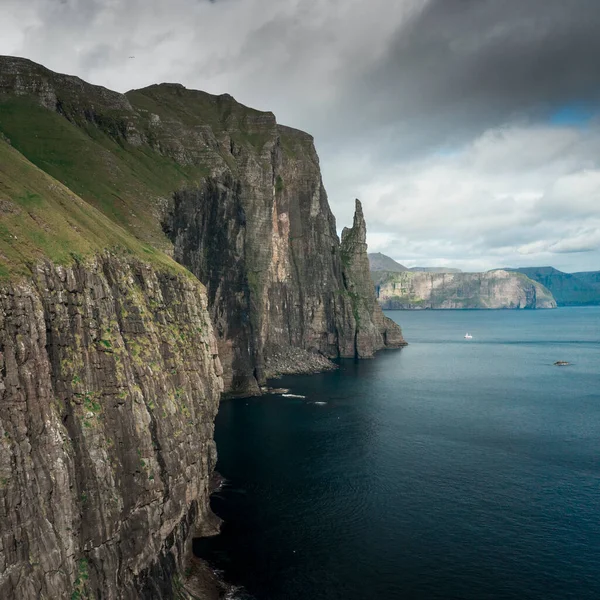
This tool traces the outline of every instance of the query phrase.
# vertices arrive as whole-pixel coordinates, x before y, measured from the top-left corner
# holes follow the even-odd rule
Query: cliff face
[[[192,536],[210,531],[209,482],[215,460],[213,425],[221,390],[253,394],[268,375],[281,370],[278,360],[283,354],[293,371],[322,368],[323,356],[372,356],[376,349],[404,344],[399,328],[384,318],[367,283],[365,227],[359,203],[354,224],[340,244],[322,183],[312,137],[277,124],[273,115],[244,107],[227,95],[213,96],[168,83],[122,95],[11,57],[0,57],[0,512],[0,597],[30,600],[63,598],[148,599],[187,597],[181,577]]]
[[[0,129],[18,150],[138,238],[172,254],[207,286],[211,315],[219,341],[226,390],[239,394],[257,393],[266,376],[277,371],[275,357],[284,349],[293,349],[299,371],[317,363],[315,351],[328,357],[369,356],[385,346],[396,347],[402,343],[400,330],[369,308],[357,310],[356,290],[368,294],[368,305],[375,304],[374,290],[362,284],[353,291],[351,268],[357,261],[342,265],[340,244],[323,185],[312,136],[277,124],[272,113],[253,110],[240,104],[228,95],[214,96],[173,84],[156,85],[122,95],[88,84],[76,78],[55,74],[28,61],[0,57]],[[364,272],[358,271],[355,278],[364,283]]]
[[[396,324],[384,323],[375,310],[364,311],[359,341],[354,298],[349,287],[351,265],[343,266],[335,223],[321,179],[319,162],[311,135],[277,124],[273,114],[248,110],[229,97],[219,98],[173,86],[156,86],[128,94],[132,104],[160,112],[168,104],[170,112],[155,123],[161,151],[180,161],[194,163],[201,159],[209,167],[209,175],[200,182],[191,182],[174,193],[162,220],[163,229],[173,244],[175,258],[207,285],[211,315],[219,341],[219,352],[224,368],[226,390],[236,394],[258,393],[267,376],[277,372],[275,357],[293,348],[298,371],[320,364],[315,352],[328,357],[370,357],[378,349],[403,345],[402,335]],[[201,148],[190,136],[190,124],[196,119],[200,129],[205,102],[209,102],[220,118],[202,126],[202,136],[212,136],[214,141]],[[360,288],[375,305],[373,285]],[[187,124],[180,120],[186,106]],[[366,261],[366,245],[360,249]],[[357,277],[364,277],[364,271],[357,271]]]
[[[30,600],[69,598],[172,598],[176,594],[191,538],[211,527],[208,509],[209,478],[215,461],[212,429],[222,386],[221,370],[203,286],[175,261],[137,240],[0,140],[0,599]]]
[[[329,357],[370,357],[381,348],[405,345],[399,326],[384,317],[376,301],[368,269],[365,238],[366,229],[359,202],[353,230],[346,229],[341,247],[335,229],[335,221],[329,209],[312,141],[306,134],[280,127],[265,148],[265,160],[260,164],[252,161],[245,176],[226,175],[208,180],[201,188],[177,193],[165,226],[174,243],[175,257],[207,284],[212,318],[220,340],[219,349],[226,376],[226,388],[235,393],[253,393],[276,368],[270,364],[276,356],[290,347],[295,349],[295,359],[300,369],[315,362],[314,352]],[[292,154],[282,150],[286,141],[294,149]],[[298,145],[292,146],[293,135]]]
[[[190,278],[157,272],[144,265],[107,255],[74,267],[39,266],[30,281],[0,285],[0,597],[26,599],[88,598],[171,598],[192,535],[206,522],[210,476],[215,460],[213,425],[222,384],[216,345],[206,310],[206,293]]]
[[[342,233],[341,252],[343,268],[344,283],[352,302],[353,314],[356,325],[354,344],[360,356],[372,356],[375,351],[382,347],[399,347],[406,344],[396,323],[384,316],[375,296],[373,282],[370,275],[370,268],[366,240],[366,225],[360,201],[357,198],[353,227],[344,229]]]
[[[385,309],[464,309],[468,308],[491,309],[513,309],[556,308],[556,303],[548,290],[539,284],[518,273],[511,273],[501,270],[484,273],[427,273],[411,272],[397,273],[373,272],[372,276],[376,286],[379,304]]]

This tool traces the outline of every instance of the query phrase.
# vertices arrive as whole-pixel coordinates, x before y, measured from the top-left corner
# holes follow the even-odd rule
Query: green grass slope
[[[312,143],[312,137],[295,130],[278,125],[272,113],[254,110],[239,103],[229,95],[216,96],[174,84],[160,84],[122,94],[89,84],[77,78],[52,72],[42,66],[21,58],[0,56],[0,131],[14,147],[35,165],[65,185],[76,194],[134,235],[160,249],[169,251],[170,243],[162,232],[160,215],[174,192],[186,187],[194,187],[209,175],[229,171],[235,174],[248,160],[271,161],[271,147],[264,148],[267,141],[278,142],[286,155],[293,156]]]
[[[0,130],[15,148],[41,169],[63,183],[78,195],[138,237],[164,249],[168,246],[155,215],[155,210],[161,199],[193,177],[193,173],[183,168],[173,160],[162,156],[145,147],[135,147],[129,144],[121,144],[98,126],[92,123],[78,125],[59,114],[39,105],[33,97],[0,97]]]
[[[559,306],[600,305],[600,284],[595,282],[593,273],[566,273],[551,267],[525,267],[516,269],[506,269],[524,274],[530,278],[546,287],[554,296]]]
[[[302,132],[278,125],[273,114],[248,108],[226,94],[217,96],[186,88],[177,84],[160,84],[122,94],[89,84],[75,77],[55,73],[26,59],[0,55],[0,138],[4,138],[2,153],[11,158],[2,167],[2,197],[14,207],[2,213],[3,240],[2,255],[3,272],[9,270],[21,272],[32,258],[44,256],[60,261],[68,260],[69,253],[88,252],[93,245],[95,250],[115,244],[115,236],[126,237],[128,246],[134,245],[144,253],[170,253],[172,244],[163,232],[161,221],[175,191],[198,187],[209,175],[219,176],[226,172],[248,182],[259,164],[267,173],[282,156],[300,160],[313,156],[312,137]],[[60,182],[84,203],[74,203],[73,210],[92,215],[98,226],[71,219],[79,229],[98,239],[96,244],[68,226],[61,232],[59,214],[67,209],[64,199],[67,189],[54,193],[33,166],[50,176],[55,186]],[[31,222],[42,218],[35,203],[26,198],[39,198],[44,202],[39,205],[41,213],[48,209],[48,220],[56,219],[56,223],[37,226]],[[15,166],[19,161],[9,151],[11,147],[21,154],[21,175]],[[276,185],[283,189],[285,182],[279,178]],[[16,244],[13,235],[25,245]],[[30,212],[24,211],[27,201]]]
[[[65,186],[34,165],[4,140],[0,138],[0,280],[30,274],[32,263],[47,258],[58,264],[68,264],[108,249],[128,254],[150,263],[181,273],[187,272],[169,257],[148,244],[138,240],[106,216],[80,198]]]

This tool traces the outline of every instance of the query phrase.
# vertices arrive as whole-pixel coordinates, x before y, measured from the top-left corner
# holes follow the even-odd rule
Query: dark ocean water
[[[289,377],[275,382],[306,399],[272,396],[223,402],[217,419],[218,469],[229,482],[213,500],[213,508],[225,521],[221,535],[195,548],[257,600],[472,599],[600,599],[600,308],[568,308],[551,311],[436,311],[387,313],[402,324],[409,348],[383,353],[372,361],[342,361],[338,373]],[[554,367],[555,360],[568,360],[572,366]],[[468,330],[474,337],[469,342],[462,337]]]

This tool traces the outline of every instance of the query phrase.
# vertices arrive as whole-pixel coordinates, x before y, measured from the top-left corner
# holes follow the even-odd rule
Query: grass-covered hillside
[[[176,190],[195,186],[208,175],[228,171],[234,174],[250,160],[268,162],[275,144],[280,145],[281,151],[292,157],[298,148],[311,141],[311,137],[289,128],[278,126],[272,113],[258,111],[241,105],[228,95],[215,96],[199,91],[189,90],[178,84],[160,84],[122,94],[89,84],[75,77],[58,74],[28,60],[0,55],[0,132],[11,145],[33,163],[136,237],[168,252],[171,246],[161,229],[161,215]]]
[[[526,267],[513,270],[524,274],[545,286],[554,296],[559,306],[596,305],[600,304],[600,272],[565,273],[552,267]]]
[[[47,258],[59,264],[66,264],[103,250],[110,249],[134,255],[147,262],[163,265],[171,270],[184,270],[167,256],[150,245],[137,239],[59,182],[34,165],[4,140],[0,138],[0,280],[29,273],[31,265],[38,260]]]
[[[182,167],[173,160],[156,153],[146,146],[136,146],[119,139],[118,130],[111,131],[110,124],[90,122],[74,123],[62,115],[40,105],[34,96],[0,96],[0,130],[13,146],[38,167],[63,183],[78,195],[138,237],[160,247],[166,247],[167,243],[160,228],[156,214],[162,200],[194,175],[195,169]]]

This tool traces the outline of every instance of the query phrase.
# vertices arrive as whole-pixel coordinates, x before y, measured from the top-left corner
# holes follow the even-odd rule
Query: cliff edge
[[[330,209],[312,136],[277,123],[274,115],[244,106],[227,94],[216,96],[168,82],[120,94],[67,75],[56,74],[33,62],[13,57],[0,57],[0,131],[18,151],[142,242],[171,255],[206,285],[211,316],[218,341],[226,391],[236,395],[257,394],[268,375],[277,372],[277,359],[283,349],[294,349],[299,372],[325,358],[369,356],[378,348],[398,346],[400,338],[372,309],[361,313],[359,326],[353,293],[367,294],[369,305],[375,302],[374,291],[362,284],[353,291],[348,288],[350,263],[344,266],[334,218]],[[363,281],[362,270],[354,278]]]
[[[16,57],[0,58],[0,597],[30,600],[63,598],[162,599],[193,597],[187,575],[192,537],[216,531],[208,503],[216,454],[212,431],[221,393],[256,394],[268,375],[277,373],[279,356],[292,350],[292,369],[326,368],[326,357],[370,357],[377,349],[403,345],[399,327],[384,318],[366,281],[365,223],[358,202],[354,225],[340,242],[321,179],[318,158],[310,135],[277,124],[274,115],[244,107],[228,95],[214,96],[173,84],[162,84],[122,95]]]

